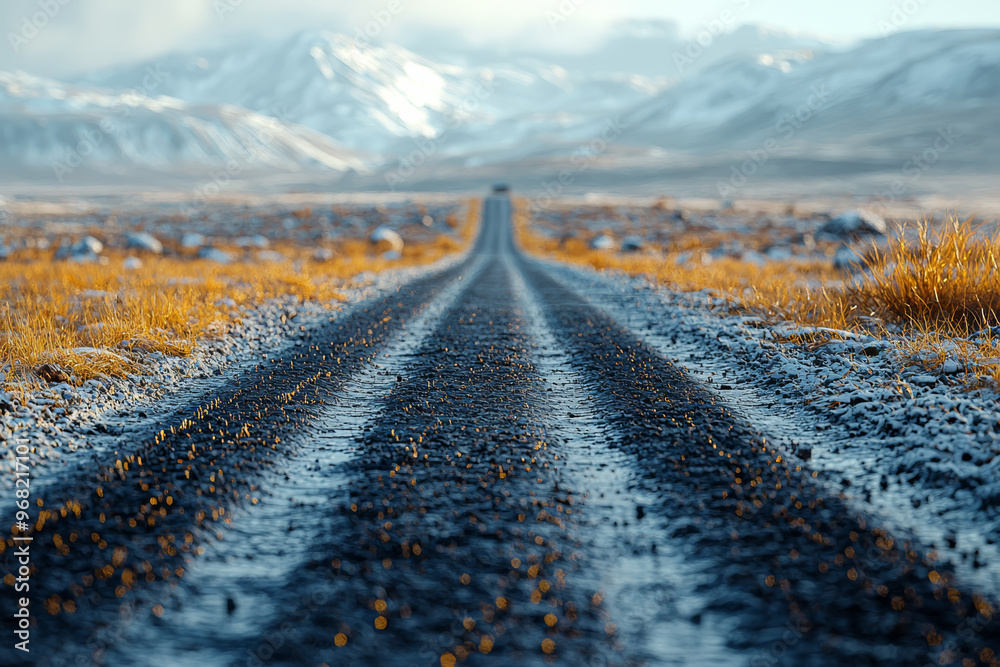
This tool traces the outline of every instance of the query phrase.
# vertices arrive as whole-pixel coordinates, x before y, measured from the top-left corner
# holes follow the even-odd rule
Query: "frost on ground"
[[[809,468],[833,492],[847,496],[861,512],[870,512],[898,534],[912,535],[955,565],[969,582],[991,593],[1000,590],[1000,550],[996,546],[1000,498],[1000,411],[996,389],[969,389],[967,370],[955,359],[948,359],[933,373],[890,342],[848,332],[783,326],[767,326],[758,318],[730,314],[730,302],[708,293],[673,293],[642,277],[630,277],[618,271],[602,273],[564,265],[559,268],[563,281],[587,292],[594,304],[604,309],[643,340],[720,394],[735,410]],[[803,336],[816,341],[802,345]]]
[[[196,396],[218,387],[245,366],[256,363],[294,343],[314,322],[344,316],[321,299],[301,299],[291,294],[264,300],[237,302],[225,296],[221,302],[230,319],[210,335],[198,340],[189,356],[173,356],[138,345],[121,344],[116,347],[79,347],[69,350],[77,355],[112,358],[133,371],[120,378],[105,374],[82,381],[59,364],[40,364],[30,369],[38,385],[23,384],[24,369],[11,369],[17,361],[0,362],[0,490],[14,487],[15,445],[26,444],[30,447],[33,485],[103,444],[99,434],[118,435],[123,424],[154,423]],[[73,215],[38,212],[19,215],[0,228],[0,246],[11,247],[21,254],[9,262],[39,262],[32,253],[57,246],[75,249],[96,263],[107,246],[126,248],[161,245],[155,254],[174,255],[181,261],[199,262],[191,253],[221,244],[230,252],[251,253],[258,263],[270,261],[260,253],[275,241],[298,252],[324,251],[326,242],[335,238],[354,239],[371,245],[367,252],[381,252],[380,239],[367,239],[373,228],[395,235],[395,252],[402,250],[403,236],[415,245],[439,235],[458,235],[449,220],[461,210],[453,203],[437,202],[428,206],[393,202],[377,205],[334,206],[325,213],[309,209],[293,214],[267,209],[221,209],[195,220],[174,216],[148,218],[139,212],[108,220],[108,214],[95,211]],[[347,299],[347,310],[428,271],[436,271],[459,260],[465,253],[453,253],[430,265],[364,272],[337,283],[337,292]],[[109,295],[67,286],[67,294],[80,302]],[[89,232],[104,237],[104,243],[90,236],[79,237]],[[332,257],[317,257],[310,260],[318,265]]]

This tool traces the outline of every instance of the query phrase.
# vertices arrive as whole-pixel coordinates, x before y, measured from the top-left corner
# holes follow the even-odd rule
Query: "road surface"
[[[2,664],[78,665],[742,665],[989,664],[1000,638],[990,607],[967,591],[920,545],[898,541],[809,470],[807,462],[788,460],[718,398],[596,307],[579,291],[515,248],[509,199],[491,196],[484,204],[482,231],[468,259],[305,332],[291,349],[244,370],[221,390],[166,413],[159,423],[129,429],[46,491],[31,538],[31,655],[0,647]],[[2,556],[5,574],[17,572],[10,541]],[[5,624],[15,593],[5,587]]]

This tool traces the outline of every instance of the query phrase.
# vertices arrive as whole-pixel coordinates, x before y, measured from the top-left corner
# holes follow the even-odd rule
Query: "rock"
[[[432,227],[434,223],[434,218],[429,215],[424,215],[421,221],[424,227]]]
[[[624,252],[636,252],[641,250],[645,247],[645,242],[640,236],[631,235],[624,238],[621,245],[621,250]]]
[[[855,239],[873,236],[885,236],[887,232],[887,226],[884,218],[872,212],[861,209],[847,211],[829,221],[821,227],[818,233],[841,239],[851,238]]]
[[[911,379],[911,382],[919,386],[932,386],[937,384],[938,380],[935,376],[929,375],[917,375]]]
[[[942,374],[949,375],[953,375],[961,372],[964,370],[963,366],[954,360],[947,360],[941,365],[941,370]]]
[[[107,349],[91,347],[77,347],[71,349],[71,352],[79,355],[93,357],[105,357],[123,363],[127,363],[125,359],[119,355]]]
[[[208,246],[200,249],[197,256],[201,259],[207,260],[222,264],[231,264],[234,260],[232,255],[217,248]]]
[[[160,255],[163,251],[162,243],[151,234],[144,232],[128,234],[126,238],[126,248]]]
[[[238,237],[235,241],[236,244],[242,248],[248,248],[252,247],[263,248],[267,248],[270,243],[268,239],[259,234],[247,237]]]
[[[995,326],[993,327],[989,327],[976,332],[970,336],[969,340],[980,343],[992,343],[995,345],[1000,345],[1000,326]]]
[[[128,270],[136,270],[141,269],[143,265],[141,260],[137,257],[133,256],[128,256],[123,262],[123,269]]]
[[[55,259],[81,263],[94,262],[98,261],[101,252],[103,252],[104,246],[101,241],[91,236],[87,236],[68,246],[62,245],[56,253]]]
[[[865,266],[865,262],[864,257],[853,248],[843,244],[836,252],[833,259],[834,268],[840,270],[854,272],[863,270]]]
[[[73,251],[77,253],[89,252],[95,254],[100,254],[104,248],[103,244],[100,240],[88,235],[72,246]]]
[[[788,247],[782,246],[772,246],[766,251],[766,255],[769,260],[776,261],[789,261],[793,259],[794,255]]]
[[[181,246],[186,249],[194,249],[199,248],[205,244],[206,240],[202,234],[191,232],[183,235],[181,239]]]
[[[285,256],[281,252],[270,250],[261,250],[256,253],[256,257],[258,261],[267,262],[282,262],[286,260]]]
[[[376,244],[385,242],[389,244],[391,250],[401,253],[404,247],[404,242],[401,236],[395,231],[386,227],[378,227],[372,233],[369,238],[370,242]]]
[[[335,254],[331,249],[322,247],[316,249],[313,254],[313,259],[317,261],[328,261],[334,258]]]
[[[591,240],[589,247],[594,250],[599,250],[603,251],[608,250],[612,250],[617,246],[614,238],[606,234],[600,234]]]
[[[70,378],[68,371],[57,365],[52,363],[45,363],[34,366],[33,370],[34,374],[44,381],[51,383],[68,382]]]

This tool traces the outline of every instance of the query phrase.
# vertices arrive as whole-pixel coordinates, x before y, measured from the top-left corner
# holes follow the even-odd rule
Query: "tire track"
[[[422,351],[420,365],[393,391],[373,431],[367,434],[353,469],[350,497],[332,514],[326,557],[311,564],[295,582],[305,596],[328,601],[303,618],[274,661],[281,664],[366,664],[395,665],[512,664],[535,665],[583,661],[587,664],[629,664],[599,592],[576,585],[584,566],[578,524],[582,495],[568,486],[562,473],[564,445],[546,436],[545,423],[549,416],[538,376],[504,259],[494,255],[480,279],[471,286]]]
[[[101,664],[109,646],[121,641],[128,628],[121,628],[111,637],[100,637],[109,618],[162,615],[161,599],[168,588],[177,586],[193,560],[223,538],[236,508],[254,505],[261,494],[261,480],[278,475],[298,448],[292,436],[319,417],[358,371],[371,363],[406,322],[417,316],[428,302],[470,268],[471,259],[356,309],[344,318],[304,333],[302,340],[285,353],[240,376],[207,402],[191,404],[179,423],[161,424],[157,431],[125,434],[111,457],[82,476],[66,480],[57,497],[37,497],[36,522],[26,534],[33,539],[31,597],[33,643],[41,664],[56,664],[78,657]],[[0,540],[0,557],[6,598],[12,598],[16,563],[13,539]],[[2,625],[9,633],[13,620],[6,614]],[[26,657],[9,650],[11,661]],[[4,645],[0,654],[6,662],[9,647]]]
[[[631,653],[644,659],[647,664],[694,665],[731,665],[747,663],[751,656],[728,645],[731,634],[739,626],[731,617],[705,610],[706,598],[698,588],[712,583],[693,550],[670,538],[670,522],[653,510],[657,503],[657,493],[642,481],[642,471],[630,456],[619,449],[608,449],[608,443],[616,440],[618,432],[608,421],[561,341],[555,336],[536,294],[517,271],[513,285],[527,317],[527,331],[536,343],[539,369],[545,379],[552,412],[561,417],[554,432],[567,446],[564,472],[578,488],[586,489],[586,511],[581,519],[587,550],[585,578],[603,595],[607,609],[616,620],[619,638]]]
[[[370,364],[362,366],[319,412],[313,422],[291,434],[288,441],[294,453],[282,463],[280,473],[262,485],[260,505],[236,509],[224,542],[216,545],[187,577],[184,586],[163,601],[165,623],[134,623],[118,647],[140,642],[155,654],[161,664],[180,665],[240,663],[242,658],[268,660],[271,645],[282,642],[280,628],[290,609],[299,602],[281,595],[286,582],[314,556],[315,545],[322,541],[322,525],[312,519],[330,506],[331,500],[346,495],[358,432],[370,427],[374,408],[406,372],[407,361],[423,347],[440,320],[470,282],[475,281],[485,261],[477,257],[459,279],[450,283],[410,321],[402,325]],[[129,651],[109,649],[108,663],[126,663]],[[261,638],[260,627],[276,626],[280,630]]]
[[[473,259],[311,332],[294,349],[240,377],[208,403],[191,405],[180,422],[129,435],[91,478],[72,479],[55,503],[47,496],[34,529],[34,639],[44,650],[40,664],[232,664],[527,665],[750,664],[994,664],[999,643],[992,602],[970,594],[919,545],[900,541],[821,486],[809,470],[791,464],[711,393],[512,246],[509,200],[495,196],[484,203],[484,223]],[[10,541],[0,555],[11,573]]]
[[[623,450],[646,471],[646,488],[659,497],[659,511],[669,518],[674,538],[692,542],[715,577],[704,592],[711,600],[709,608],[732,614],[741,621],[741,632],[733,636],[733,645],[752,651],[762,664],[880,664],[891,659],[906,664],[938,663],[940,658],[988,665],[998,645],[989,602],[958,590],[953,574],[910,542],[899,544],[884,530],[852,512],[840,496],[824,496],[808,471],[788,464],[759,433],[748,430],[712,395],[535,264],[521,260],[528,282],[538,289],[544,305],[603,412],[619,435],[610,446]]]

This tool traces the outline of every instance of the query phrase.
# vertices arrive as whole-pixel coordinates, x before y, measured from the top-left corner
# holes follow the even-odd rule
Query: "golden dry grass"
[[[762,266],[733,259],[717,259],[706,265],[696,262],[676,263],[680,250],[698,250],[698,244],[687,234],[680,241],[652,247],[649,252],[628,254],[591,250],[584,240],[572,238],[557,240],[535,233],[527,216],[520,209],[515,219],[521,246],[535,254],[599,269],[616,269],[631,275],[645,275],[674,290],[684,292],[707,290],[728,299],[734,311],[762,317],[767,323],[790,322],[795,324],[858,332],[891,339],[910,360],[936,372],[947,358],[959,358],[966,364],[968,383],[979,386],[986,377],[1000,386],[1000,338],[973,343],[966,340],[971,333],[997,324],[1000,311],[1000,231],[987,232],[972,222],[953,219],[936,229],[925,221],[902,223],[892,241],[884,248],[865,248],[866,277],[855,280],[833,268],[829,262],[800,260],[771,261]],[[817,337],[800,335],[789,338],[789,342],[806,345],[821,344],[832,337],[827,332]],[[904,335],[890,334],[891,329]]]
[[[630,275],[647,275],[658,283],[682,292],[709,290],[730,300],[734,307],[760,314],[771,320],[831,321],[835,312],[822,286],[832,282],[840,285],[844,276],[827,263],[813,260],[792,260],[761,265],[732,258],[719,258],[706,265],[697,260],[677,263],[681,252],[710,249],[710,245],[698,245],[690,235],[684,235],[682,242],[651,246],[648,251],[633,253],[618,253],[590,249],[587,241],[577,238],[555,239],[534,233],[526,215],[519,210],[514,219],[521,247],[535,254],[573,263],[588,265],[599,270],[620,270]],[[841,312],[840,319],[847,320],[849,312]]]
[[[320,262],[312,259],[313,249],[279,244],[272,247],[287,257],[286,261],[265,263],[244,261],[223,265],[183,256],[143,256],[140,270],[124,270],[124,252],[109,250],[107,264],[76,264],[53,260],[54,251],[24,250],[0,265],[0,366],[10,365],[7,381],[29,388],[38,382],[33,372],[40,364],[56,364],[71,373],[73,383],[104,375],[120,377],[141,371],[143,353],[156,351],[175,356],[189,355],[199,341],[239,326],[238,312],[241,306],[253,307],[273,298],[289,296],[333,306],[344,298],[340,291],[357,274],[430,263],[462,249],[473,238],[478,218],[478,204],[469,202],[467,220],[453,222],[460,227],[461,242],[443,233],[428,241],[406,245],[399,260],[385,260],[380,254],[388,248],[351,238],[324,244],[335,252],[332,260]]]
[[[871,279],[854,289],[865,308],[885,319],[962,336],[987,326],[995,326],[1000,308],[1000,272],[997,261],[1000,254],[1000,234],[996,231],[988,233],[970,220],[962,221],[954,219],[945,226],[933,230],[925,221],[904,226],[903,231],[913,231],[917,238],[916,242],[908,242],[903,234],[895,238],[887,249],[874,251],[868,263],[873,275]]]

